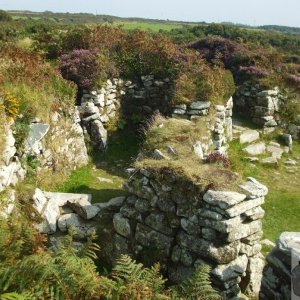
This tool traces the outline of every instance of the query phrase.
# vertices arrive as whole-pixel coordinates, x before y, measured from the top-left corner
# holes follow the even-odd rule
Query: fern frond
[[[213,289],[212,284],[210,278],[211,267],[208,265],[201,265],[195,270],[194,274],[181,285],[179,287],[180,292],[182,296],[189,300],[215,300],[220,299],[220,297],[216,290]]]
[[[112,273],[112,277],[117,281],[134,281],[138,280],[142,277],[144,272],[142,263],[138,263],[130,257],[126,255],[122,255],[116,262],[116,266],[114,268]]]
[[[142,264],[138,263],[134,260],[128,256],[123,255],[117,260],[117,264],[113,270],[112,276],[116,283],[114,293],[114,299],[129,299],[133,300],[146,299],[165,300],[170,299],[169,296],[164,294],[164,285],[165,281],[159,273],[160,268],[159,264],[157,264],[151,268],[144,268]]]

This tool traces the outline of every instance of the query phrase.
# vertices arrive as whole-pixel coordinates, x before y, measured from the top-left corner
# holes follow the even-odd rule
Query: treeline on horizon
[[[38,17],[49,21],[53,21],[65,23],[73,23],[114,22],[126,21],[133,22],[140,22],[163,23],[173,24],[192,25],[206,25],[213,24],[203,21],[184,21],[164,19],[152,19],[136,17],[129,17],[127,18],[110,15],[101,14],[95,13],[96,14],[88,13],[84,13],[55,12],[49,11],[39,12],[35,12],[27,10],[9,10],[8,13],[13,17],[21,17],[29,20],[32,18]],[[270,24],[272,25],[252,26],[238,23],[238,24],[231,22],[221,22],[220,25],[228,25],[236,27],[254,29],[259,29],[267,31],[276,31],[284,33],[293,34],[300,34],[300,27],[296,27],[280,25]]]

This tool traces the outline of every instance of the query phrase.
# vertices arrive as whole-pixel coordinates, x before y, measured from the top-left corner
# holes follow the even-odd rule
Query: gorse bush
[[[5,115],[10,121],[14,121],[17,117],[19,113],[19,111],[20,101],[12,94],[3,92],[2,94],[0,90],[0,112],[1,114],[1,109]]]
[[[19,110],[17,113],[16,108],[16,102],[14,105],[15,115],[20,113],[25,114],[29,118],[40,117],[46,121],[49,117],[50,113],[58,107],[67,107],[74,102],[76,91],[75,85],[71,82],[63,79],[59,72],[53,68],[50,64],[46,63],[39,54],[26,51],[13,47],[0,47],[0,52],[1,56],[0,61],[0,87],[2,95],[13,95],[17,99]],[[11,109],[14,101],[6,101],[7,105]],[[9,116],[9,111],[5,111]]]

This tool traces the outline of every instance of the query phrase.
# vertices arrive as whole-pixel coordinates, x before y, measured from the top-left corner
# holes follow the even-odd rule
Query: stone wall
[[[0,154],[0,192],[4,191],[7,187],[11,186],[15,186],[19,181],[24,179],[26,172],[20,163],[19,158],[17,154],[17,150],[15,146],[15,139],[10,124],[8,124],[4,127],[5,139],[5,145],[3,153]]]
[[[142,76],[140,80],[133,83],[132,81],[125,81],[119,78],[108,80],[101,89],[89,92],[85,90],[81,98],[81,103],[78,108],[80,113],[83,128],[91,137],[91,141],[95,149],[102,150],[106,148],[107,144],[107,130],[113,124],[117,123],[120,118],[129,123],[138,123],[153,115],[154,112],[158,110],[163,114],[169,114],[169,106],[170,94],[172,90],[169,78],[162,80],[157,80],[151,75],[146,76]]]
[[[261,291],[260,295],[260,299],[265,300],[273,299],[276,300],[283,300],[298,299],[296,298],[291,298],[291,293],[292,269],[298,265],[300,261],[300,232],[283,232],[280,236],[276,242],[275,248],[268,254],[267,258],[267,264],[263,272],[263,277]],[[300,276],[294,278],[294,283],[299,288]],[[294,254],[295,261],[294,262],[292,254]]]
[[[277,87],[272,90],[262,90],[258,84],[254,85],[250,82],[246,82],[238,88],[234,96],[234,105],[237,112],[242,114],[252,121],[254,123],[264,128],[273,128],[279,125],[280,121],[279,119],[280,105],[282,98]]]
[[[23,168],[21,163],[17,154],[17,150],[15,146],[15,139],[11,128],[11,124],[4,125],[5,142],[4,149],[2,153],[0,153],[0,199],[1,207],[0,216],[4,218],[11,214],[15,206],[15,199],[16,197],[14,187],[21,181],[25,178],[26,174],[26,170]]]
[[[75,108],[70,110],[67,114],[63,112],[57,112],[53,113],[50,119],[50,124],[45,124],[35,123],[31,124],[31,128],[38,127],[42,129],[43,134],[38,136],[35,140],[35,145],[29,148],[27,153],[33,154],[40,162],[41,170],[46,168],[55,171],[68,170],[72,170],[79,166],[86,165],[89,159],[84,137],[83,130],[80,124],[80,119],[78,110]],[[27,140],[30,140],[32,129]]]
[[[26,161],[28,157],[37,161],[39,166],[36,170],[37,174],[43,170],[48,169],[52,172],[66,170],[70,171],[78,166],[88,164],[88,157],[84,139],[83,131],[80,125],[80,118],[77,110],[71,110],[68,114],[56,112],[51,116],[50,124],[41,123],[40,120],[34,120],[29,126],[29,134],[24,142],[23,149],[18,151],[15,145],[16,141],[13,134],[12,124],[5,125],[6,145],[2,154],[0,154],[0,193],[5,191],[5,203],[1,203],[6,207],[2,213],[4,217],[11,213],[14,207],[15,197],[15,186],[25,178],[27,171]],[[19,161],[23,158],[23,164]]]
[[[189,181],[184,181],[166,170],[155,176],[151,170],[142,169],[140,170],[131,170],[132,174],[125,187],[130,194],[125,200],[118,211],[113,216],[113,227],[107,226],[100,234],[103,241],[101,245],[103,257],[112,263],[121,253],[128,253],[146,265],[151,265],[156,261],[160,261],[163,271],[168,277],[171,283],[179,283],[193,273],[196,267],[201,264],[209,264],[212,268],[213,285],[220,290],[224,299],[233,299],[240,294],[241,290],[255,295],[259,293],[261,276],[264,262],[260,254],[261,247],[260,240],[262,236],[262,225],[261,220],[265,214],[261,206],[264,202],[264,197],[267,193],[267,188],[251,178],[242,184],[237,192],[227,191],[203,191],[200,187]]]
[[[211,124],[209,128],[212,134],[212,143],[215,150],[220,150],[224,152],[226,151],[226,143],[232,140],[232,119],[233,99],[231,98],[223,105],[215,105],[212,107],[211,101],[194,101],[189,105],[181,104],[174,107],[172,116],[178,118],[178,117],[187,119],[192,120],[203,119],[207,124]]]

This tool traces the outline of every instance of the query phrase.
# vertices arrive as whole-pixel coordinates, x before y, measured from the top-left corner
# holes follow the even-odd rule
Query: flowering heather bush
[[[216,152],[212,152],[207,156],[206,161],[209,163],[217,163],[222,164],[225,168],[229,168],[230,164],[229,158],[225,155],[219,152],[215,151]]]
[[[269,72],[265,69],[261,67],[255,66],[249,66],[247,67],[241,66],[239,72],[241,73],[239,74],[250,76],[250,77],[254,76],[260,78],[265,77],[269,75]]]
[[[250,51],[248,50],[242,45],[228,39],[223,38],[219,37],[208,37],[201,40],[192,43],[188,45],[190,49],[191,48],[196,50],[207,60],[212,62],[217,59],[221,60],[226,68],[232,69],[236,65],[249,62]]]
[[[77,84],[79,88],[88,89],[95,87],[96,83],[99,79],[101,70],[100,61],[96,49],[93,50],[81,49],[79,50],[74,50],[68,54],[65,54],[60,57],[59,67],[62,74],[64,78],[72,81]]]
[[[293,74],[287,74],[286,79],[287,77],[288,82],[293,85],[297,88],[300,88],[300,76]]]

